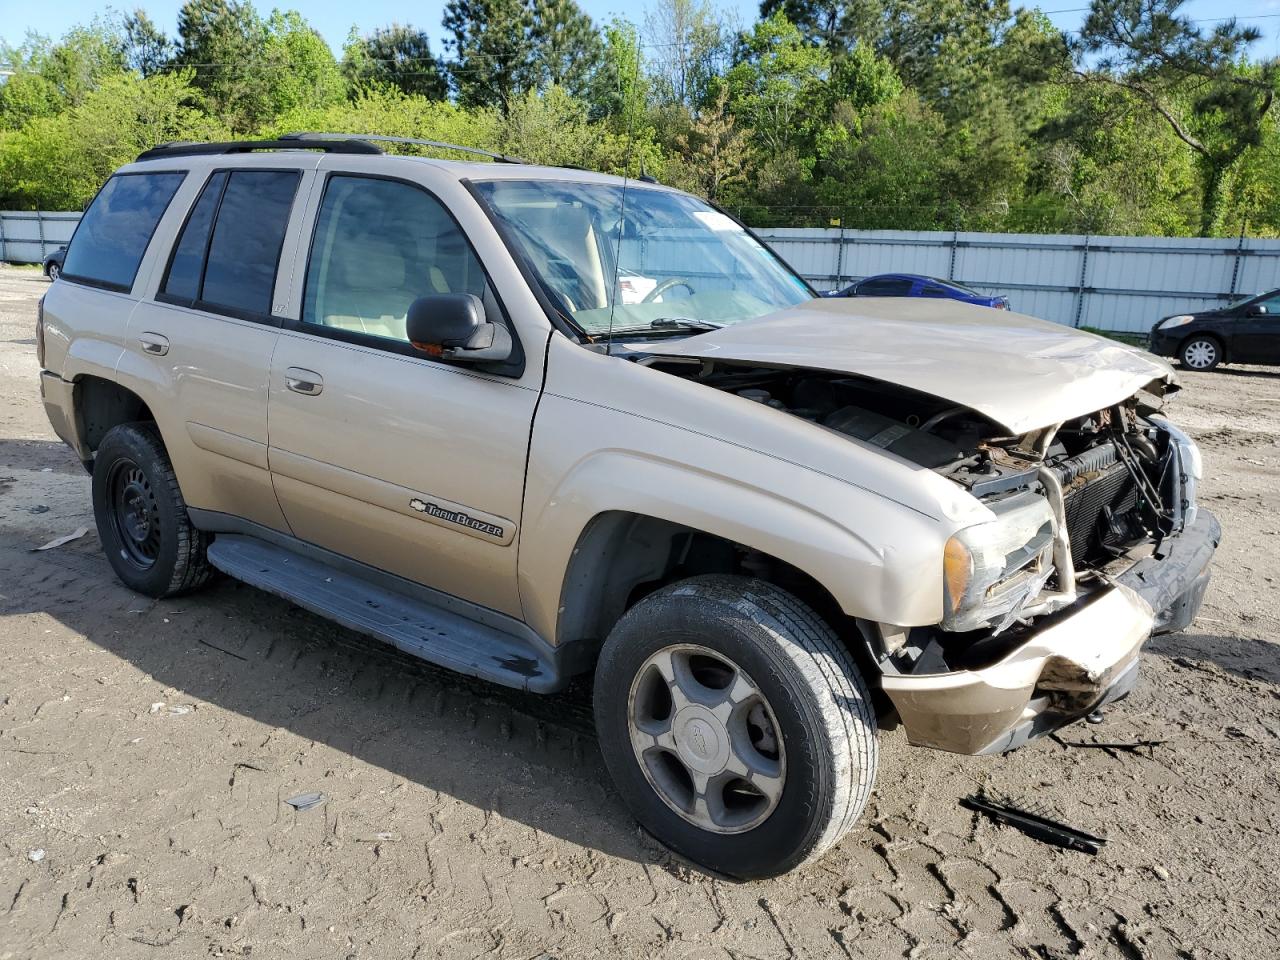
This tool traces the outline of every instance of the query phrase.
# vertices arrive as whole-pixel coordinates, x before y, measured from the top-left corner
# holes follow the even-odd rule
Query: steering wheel
[[[659,283],[647,294],[642,299],[641,303],[651,303],[668,291],[679,286],[684,286],[689,292],[691,296],[697,293],[687,279],[677,277],[673,277]]]

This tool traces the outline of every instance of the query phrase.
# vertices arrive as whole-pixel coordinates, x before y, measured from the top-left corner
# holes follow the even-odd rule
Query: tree
[[[625,19],[615,18],[605,30],[605,46],[601,67],[594,75],[591,92],[592,118],[609,120],[616,131],[633,133],[647,126],[645,116],[649,93],[649,82],[645,71],[644,60],[636,26]]]
[[[1224,214],[1239,163],[1248,150],[1263,143],[1280,70],[1276,60],[1254,65],[1246,62],[1246,50],[1261,37],[1259,30],[1228,20],[1202,31],[1191,18],[1178,14],[1185,0],[1094,0],[1078,39],[1066,42],[1075,59],[1074,81],[1086,84],[1106,84],[1126,90],[1164,122],[1195,157],[1200,170],[1201,190],[1200,236],[1221,234]]]
[[[712,102],[694,119],[688,132],[679,136],[677,141],[694,181],[693,189],[712,202],[717,202],[723,198],[725,189],[736,183],[745,182],[748,165],[748,130],[739,128],[734,117],[728,110],[729,90],[723,85]]]
[[[835,54],[860,42],[868,42],[877,37],[884,14],[884,4],[873,0],[762,0],[760,7],[761,18],[768,18],[780,13],[799,30],[804,37],[812,43],[825,45]]]
[[[527,0],[449,0],[444,12],[443,26],[453,37],[445,42],[456,58],[449,71],[460,103],[465,106],[494,106],[507,115],[514,100],[536,85],[536,66],[534,62],[533,13]]]
[[[175,53],[174,44],[161,29],[156,26],[143,9],[138,8],[124,18],[123,24],[124,38],[124,58],[127,66],[139,72],[145,77],[152,76],[166,66]]]
[[[248,132],[270,115],[273,101],[265,54],[267,28],[249,3],[236,0],[187,0],[179,11],[177,64],[193,70],[193,83],[207,94],[211,110],[226,119],[233,132]]]
[[[659,0],[645,19],[645,36],[652,49],[649,68],[658,103],[681,105],[694,114],[708,98],[711,85],[730,66],[733,30],[708,0]]]
[[[274,11],[266,24],[266,35],[261,52],[264,63],[265,82],[269,91],[271,114],[277,114],[300,106],[329,104],[342,99],[345,93],[344,81],[339,67],[328,44],[296,11],[283,12]]]
[[[144,78],[137,72],[123,71],[106,78],[77,105],[54,116],[34,119],[21,130],[0,140],[0,205],[23,209],[79,210],[115,169],[156,144],[174,140],[219,140],[228,137],[227,128],[204,112],[202,93],[192,85],[192,73],[187,70]]]
[[[587,96],[593,79],[603,64],[604,45],[591,19],[574,0],[535,0],[532,15],[531,41],[534,53],[535,84],[540,89],[555,86],[562,87],[572,98]]]
[[[448,83],[432,51],[427,33],[409,26],[394,23],[388,27],[380,27],[365,37],[351,36],[345,49],[343,67],[352,86],[356,88],[371,84],[387,84],[407,94],[423,96],[431,100],[444,100],[448,94]]]

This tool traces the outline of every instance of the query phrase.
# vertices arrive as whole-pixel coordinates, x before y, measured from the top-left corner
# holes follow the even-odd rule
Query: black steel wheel
[[[107,558],[120,580],[135,591],[158,598],[177,595],[201,587],[213,574],[206,557],[208,536],[192,526],[171,462],[154,423],[127,423],[111,428],[96,451],[93,473],[93,503],[98,532]]]

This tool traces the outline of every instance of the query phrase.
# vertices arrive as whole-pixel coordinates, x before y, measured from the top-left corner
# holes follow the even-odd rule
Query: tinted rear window
[[[205,186],[183,229],[173,254],[163,289],[164,293],[185,301],[195,301],[198,297],[200,279],[213,218],[227,177],[225,171],[214,175]]]
[[[81,219],[67,252],[63,272],[64,278],[123,291],[131,289],[147,246],[160,219],[185,175],[182,171],[161,173],[119,174],[111,178],[98,194]]]
[[[890,278],[865,281],[857,285],[857,296],[909,296],[914,282],[906,279],[897,279]]]
[[[296,171],[234,171],[230,176],[221,201],[205,268],[203,286],[199,299],[208,304],[256,314],[270,315],[275,277],[291,206],[300,176]]]

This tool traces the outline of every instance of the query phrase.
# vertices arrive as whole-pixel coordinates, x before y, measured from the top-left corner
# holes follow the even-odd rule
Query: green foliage
[[[1095,0],[1079,36],[1063,34],[1039,11],[1013,8],[1013,0],[763,0],[763,18],[743,30],[712,0],[655,0],[641,30],[622,18],[598,30],[574,0],[448,0],[443,19],[445,53],[437,60],[425,31],[397,24],[348,37],[340,62],[300,13],[283,8],[263,15],[249,0],[186,0],[171,39],[142,10],[101,16],[54,41],[34,34],[0,49],[9,77],[0,83],[0,205],[79,208],[114,167],[162,140],[265,136],[296,130],[377,133],[433,139],[614,173],[647,174],[712,198],[756,224],[1141,234],[1280,234],[1280,130],[1272,105],[1280,75],[1276,62],[1249,60],[1256,32],[1229,21],[1204,29],[1181,12],[1184,0]]]
[[[0,207],[63,210],[80,208],[118,166],[133,160],[140,152],[158,143],[174,140],[224,139],[228,131],[204,111],[202,94],[192,85],[192,74],[187,70],[144,78],[135,72],[123,72],[107,78],[78,104],[56,115],[38,118],[0,140]]]
[[[344,48],[343,71],[352,89],[383,85],[389,85],[406,94],[422,96],[432,100],[445,100],[448,92],[447,80],[431,50],[428,34],[412,27],[394,24],[380,28],[363,38],[353,32]]]

